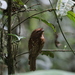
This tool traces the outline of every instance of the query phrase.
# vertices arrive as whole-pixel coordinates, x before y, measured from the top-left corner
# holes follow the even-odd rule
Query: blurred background
[[[54,33],[55,34],[52,28],[48,26],[40,20],[33,18],[29,19],[21,24],[20,28],[18,27],[13,30],[13,34],[15,34],[25,37],[25,39],[21,39],[21,40],[18,44],[18,54],[25,52],[29,51],[28,50],[28,42],[30,35],[33,30],[42,27],[40,28],[44,28],[44,32],[45,40],[46,38],[45,44],[43,48],[43,49],[47,50],[45,49],[54,50],[70,50],[67,44],[62,35],[58,26],[57,20],[53,11],[51,12],[45,12],[38,15],[36,16],[42,18],[53,24],[55,26],[58,36],[58,41],[59,41],[61,45],[60,44],[59,48],[56,47],[54,42],[55,38],[55,37]],[[75,57],[73,53],[71,52],[53,52],[54,56],[54,58],[48,57],[50,56],[42,55],[40,54],[37,58],[36,64],[37,66],[37,70],[46,70],[53,69],[64,70],[68,71],[75,72]],[[71,20],[66,16],[59,17],[58,15],[58,18],[62,29],[69,43],[73,50],[75,49],[75,22]],[[48,9],[52,8],[51,7],[49,0],[29,0],[26,4],[26,6],[31,8],[32,9],[36,9],[36,11],[28,11],[19,13],[20,20],[19,20],[20,22],[29,16],[38,12]],[[18,56],[16,60],[17,61],[15,70],[17,71],[15,72],[24,72],[29,71],[28,58],[28,54],[23,54],[25,55]],[[51,0],[54,10],[56,8],[57,2],[59,0]],[[15,26],[18,22],[16,20],[15,14],[12,18],[13,19],[15,19],[14,24],[12,26],[15,24]],[[7,67],[5,64],[3,68],[6,71],[7,71]],[[1,61],[0,66],[2,66],[3,63],[2,62],[4,61],[0,60]],[[25,3],[27,1],[25,0],[21,0]],[[7,29],[7,25],[5,28]],[[0,67],[1,70],[2,68],[3,67]],[[38,4],[40,5],[37,5]],[[36,6],[33,6],[34,5]]]

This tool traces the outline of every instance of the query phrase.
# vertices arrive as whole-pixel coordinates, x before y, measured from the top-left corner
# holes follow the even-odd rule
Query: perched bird
[[[39,28],[37,29],[36,29],[32,32],[28,43],[29,53],[29,61],[30,69],[31,71],[35,71],[36,69],[36,59],[37,57],[40,53],[43,47],[45,41],[44,34],[43,36],[44,29],[43,28]]]

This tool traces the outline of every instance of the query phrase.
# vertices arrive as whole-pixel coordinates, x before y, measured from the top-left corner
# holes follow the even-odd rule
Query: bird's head
[[[32,33],[31,36],[34,37],[41,37],[44,31],[44,29],[42,28],[37,28],[39,29],[35,29]]]

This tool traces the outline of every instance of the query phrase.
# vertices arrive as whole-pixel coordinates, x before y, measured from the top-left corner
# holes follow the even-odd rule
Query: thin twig
[[[71,50],[61,49],[54,49],[56,50],[52,49],[44,49],[41,51],[45,51],[56,52],[73,52]],[[75,51],[74,50],[74,52],[75,52]]]
[[[56,17],[59,28],[66,42],[73,53],[75,56],[75,53],[71,47],[65,36],[63,32],[60,24],[56,13],[54,9],[54,13]],[[50,2],[52,8],[53,10],[53,6],[50,0],[48,1]]]
[[[27,4],[29,0],[28,0],[24,3]]]
[[[20,8],[18,12],[16,12],[12,13],[12,16],[18,13],[22,12],[33,11],[37,11],[37,9],[29,9],[32,7],[37,5],[41,5],[39,4],[35,4],[31,6],[24,10],[20,10]],[[21,8],[22,9],[24,6],[21,7]]]
[[[30,8],[37,5],[41,5],[39,3],[37,4],[35,4],[27,8]]]
[[[29,11],[27,12],[32,11],[37,11],[37,9],[26,9],[28,10],[24,9],[26,10],[20,10],[17,12],[12,13],[12,16],[19,13],[24,12],[26,12]]]
[[[22,55],[30,53],[28,52],[25,52],[21,53],[15,56],[18,57]]]
[[[54,49],[56,50],[52,49],[42,49],[42,53],[44,51],[56,52],[73,52],[71,50],[61,49]],[[18,57],[25,54],[28,54],[30,52],[24,52],[15,56]],[[75,52],[75,51],[74,50],[74,52]]]
[[[22,10],[18,12],[20,12],[31,11],[36,11],[38,9],[28,9],[26,10]]]
[[[36,15],[49,11],[51,12],[52,11],[56,9],[48,9],[43,11],[42,11],[34,14],[28,17],[22,21],[14,27],[11,29],[13,30],[22,23],[27,20],[31,18]]]

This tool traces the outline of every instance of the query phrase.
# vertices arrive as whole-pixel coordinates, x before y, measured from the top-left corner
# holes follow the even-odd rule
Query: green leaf
[[[52,52],[48,51],[42,51],[42,55],[46,55],[51,57],[54,58],[54,54]]]
[[[69,11],[68,10],[67,15],[71,20],[75,22],[75,13],[71,12],[73,11]]]
[[[45,23],[45,24],[49,26],[54,30],[52,31],[56,32],[55,26],[51,23],[50,23],[44,19],[37,17],[32,17],[38,19]]]
[[[14,1],[21,5],[25,5],[24,4],[21,0],[12,0]]]
[[[15,35],[17,34],[7,34],[15,37],[19,40],[19,41],[24,38],[26,37]]]

